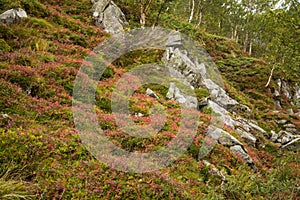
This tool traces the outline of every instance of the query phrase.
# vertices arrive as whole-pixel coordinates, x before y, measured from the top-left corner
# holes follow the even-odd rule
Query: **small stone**
[[[155,92],[148,88],[147,87],[146,94],[147,95],[154,98],[159,99],[159,98],[156,94]]]
[[[300,145],[300,138],[297,138],[293,140],[292,141],[286,144],[281,147],[283,149],[294,151],[297,151],[299,149]]]

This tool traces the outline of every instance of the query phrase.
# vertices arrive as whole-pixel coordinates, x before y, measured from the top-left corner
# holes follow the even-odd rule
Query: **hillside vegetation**
[[[88,0],[61,1],[57,0],[20,0],[16,1],[0,0],[0,13],[12,8],[22,7],[29,16],[12,25],[0,24],[0,199],[279,199],[300,199],[300,159],[299,150],[295,152],[279,150],[278,145],[270,142],[263,136],[257,136],[261,142],[257,148],[245,145],[257,168],[255,172],[227,148],[218,143],[206,159],[213,165],[207,166],[198,160],[198,150],[204,140],[204,133],[208,126],[212,112],[198,112],[200,125],[193,143],[187,152],[169,166],[158,171],[142,174],[121,172],[108,167],[97,160],[83,145],[73,122],[72,107],[73,84],[79,69],[87,55],[91,55],[93,48],[111,36],[93,24],[91,11],[92,3]],[[242,51],[242,46],[227,37],[214,35],[177,17],[162,13],[159,23],[161,27],[179,30],[188,35],[206,49],[217,65],[224,78],[225,88],[229,95],[240,103],[247,105],[253,112],[252,118],[258,121],[268,132],[282,128],[274,121],[284,119],[295,123],[300,130],[299,116],[290,114],[287,108],[298,109],[282,97],[283,109],[275,113],[276,107],[272,94],[266,86],[272,67],[261,59],[252,57],[247,53]],[[160,103],[165,107],[168,114],[167,122],[162,131],[154,137],[146,139],[138,139],[131,137],[117,129],[116,123],[111,112],[110,98],[115,84],[125,72],[139,64],[159,62],[163,53],[159,50],[140,50],[126,54],[113,63],[114,65],[107,69],[99,82],[96,94],[96,110],[99,124],[109,138],[118,146],[130,151],[146,152],[159,149],[176,136],[181,115],[178,102],[164,99],[168,89],[157,85],[148,85],[160,98]],[[147,86],[140,88],[130,100],[132,113],[142,113],[144,117],[136,117],[136,124],[149,124],[149,109],[157,100],[145,95]],[[131,5],[122,1],[116,2],[124,11],[132,29],[136,26],[138,20]],[[226,181],[211,171],[214,166],[226,177]],[[207,91],[198,91],[199,98],[208,97]],[[240,139],[234,131],[228,128],[228,132]],[[297,78],[291,77],[290,82],[298,82]],[[277,88],[276,84],[272,82],[270,88]],[[280,74],[274,74],[275,78],[280,78]]]

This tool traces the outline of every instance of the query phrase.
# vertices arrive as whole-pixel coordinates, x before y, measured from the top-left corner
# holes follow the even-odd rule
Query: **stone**
[[[258,132],[264,134],[262,135],[267,136],[267,132],[263,129],[257,125],[251,122],[247,123],[250,125],[252,129]]]
[[[276,122],[279,124],[286,124],[287,122],[287,120],[283,119]]]
[[[271,133],[272,135],[270,139],[272,142],[276,142],[279,137],[279,134],[276,134],[276,132],[272,130]]]
[[[279,132],[278,135],[277,139],[274,141],[276,141],[284,145],[285,144],[286,144],[296,138],[298,136],[295,136],[289,132],[285,131],[283,131],[283,130]]]
[[[170,86],[168,92],[166,96],[166,98],[174,100],[184,105],[189,108],[195,108],[195,110],[198,106],[198,103],[197,98],[192,96],[184,95],[180,92],[179,88],[176,87],[175,83],[170,83]]]
[[[146,94],[147,95],[154,98],[159,99],[159,98],[156,94],[155,92],[148,88],[147,87]]]
[[[287,128],[295,128],[297,127],[293,124],[285,124],[284,127]]]
[[[122,31],[124,27],[128,25],[124,14],[121,10],[113,1],[109,0],[102,0],[100,1],[91,1],[95,3],[94,4],[92,10],[93,14],[93,18],[95,22],[96,26],[97,26],[114,35]]]
[[[211,123],[216,124],[218,124],[219,127],[223,127],[224,123],[225,124],[233,129],[235,128],[235,120],[233,120],[231,116],[230,116],[228,111],[213,101],[209,100],[208,102],[208,106],[207,107],[212,109],[214,113],[218,115],[217,121],[211,121]]]
[[[252,134],[245,131],[239,128],[236,130],[237,132],[244,141],[249,145],[255,147],[256,145],[257,140]]]
[[[13,24],[20,20],[22,18],[26,18],[28,17],[26,12],[23,9],[19,8],[17,9],[11,9],[6,11],[0,15],[0,20],[1,22],[6,24],[9,25]]]
[[[210,98],[208,97],[206,98],[205,98],[199,102],[198,103],[198,109],[200,110],[205,107],[208,106]]]
[[[181,46],[182,44],[182,42],[180,34],[178,34],[174,35],[169,36],[169,38],[168,38],[166,46],[169,47],[176,47],[174,48]]]
[[[300,130],[299,130],[296,128],[285,128],[285,130],[292,133],[296,135],[300,135]]]
[[[234,154],[238,156],[246,162],[246,163],[251,164],[253,163],[253,160],[251,158],[244,150],[240,145],[236,145],[231,147],[230,148],[230,149]]]
[[[286,97],[287,98],[290,100],[292,99],[292,96],[289,84],[287,82],[283,81],[282,80],[281,86],[281,90],[282,92]]]
[[[294,151],[295,151],[299,150],[300,144],[300,138],[297,138],[288,143],[280,147],[283,149]]]
[[[288,109],[287,108],[287,112],[292,115],[294,114],[294,112],[292,108]]]
[[[221,144],[225,146],[229,146],[239,145],[243,146],[241,142],[239,141],[229,133],[219,128],[210,127],[212,128],[209,130],[207,135],[216,141],[217,141]]]
[[[145,116],[141,113],[135,113],[135,115],[134,113],[135,117],[141,117]]]
[[[231,98],[227,95],[225,90],[215,83],[210,79],[204,79],[203,84],[204,82],[205,87],[210,91],[211,97],[212,100],[220,105],[226,109],[229,109],[239,104],[238,103],[236,100],[235,100]]]

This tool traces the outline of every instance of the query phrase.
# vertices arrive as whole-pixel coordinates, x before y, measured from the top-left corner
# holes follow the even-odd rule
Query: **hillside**
[[[109,25],[95,18],[95,5],[98,1],[82,0],[68,1],[48,0],[20,0],[12,2],[4,0],[0,0],[0,13],[13,8],[23,8],[29,16],[19,19],[11,24],[0,23],[0,193],[0,199],[300,199],[300,160],[299,147],[300,117],[299,99],[296,86],[300,84],[298,75],[283,80],[281,71],[275,71],[269,87],[265,87],[272,68],[265,60],[253,57],[242,51],[242,46],[231,39],[213,34],[169,14],[162,14],[159,26],[184,33],[205,49],[213,60],[223,79],[225,98],[237,102],[233,112],[229,107],[224,113],[217,113],[214,107],[207,106],[210,102],[223,108],[222,99],[218,103],[209,88],[195,87],[200,81],[192,85],[198,101],[210,98],[204,108],[191,113],[199,117],[197,130],[192,142],[187,151],[169,165],[159,170],[145,173],[123,172],[101,163],[85,144],[74,122],[74,99],[73,95],[74,82],[81,67],[86,65],[86,59],[96,54],[93,48],[115,37],[115,31],[121,27],[116,24]],[[185,57],[191,65],[180,64],[176,59],[182,59],[183,49],[172,46],[165,51],[158,49],[134,50],[123,55],[113,62],[104,72],[96,88],[95,111],[99,125],[110,140],[117,146],[131,152],[135,151],[145,153],[161,149],[180,134],[181,116],[180,103],[175,98],[166,98],[170,88],[154,84],[148,84],[138,88],[129,101],[133,121],[140,125],[146,125],[156,120],[161,121],[160,115],[156,118],[151,115],[151,106],[160,103],[167,114],[163,128],[156,135],[146,138],[135,138],[120,130],[112,112],[111,100],[115,85],[129,71],[142,64],[163,62],[177,70],[199,64],[190,56]],[[199,160],[199,149],[207,142],[206,137],[212,118],[224,115],[224,119],[231,119],[233,125],[224,121],[220,128],[228,141],[223,141],[218,137],[214,148],[203,158]],[[104,13],[110,5],[117,9],[116,18],[121,20],[125,31],[129,32],[138,26],[137,8],[123,1],[116,2],[105,6]],[[239,119],[243,119],[242,126],[252,124],[248,132],[255,138],[254,143],[242,137],[236,125]],[[146,94],[149,87],[159,98]],[[168,60],[166,53],[172,54]],[[235,154],[237,148],[243,149]]]

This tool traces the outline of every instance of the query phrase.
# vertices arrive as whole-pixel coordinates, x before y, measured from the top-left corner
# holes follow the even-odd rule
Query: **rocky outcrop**
[[[128,24],[125,17],[124,13],[121,10],[113,1],[109,0],[90,0],[93,4],[92,13],[93,11],[93,18],[95,22],[96,26],[97,26],[114,35],[115,34],[123,30],[124,26]]]
[[[26,12],[23,9],[19,8],[17,9],[12,9],[8,10],[0,15],[0,22],[4,23],[8,25],[14,24],[14,23],[18,22],[21,18],[25,18],[28,17]]]
[[[253,114],[247,106],[239,104],[236,100],[232,99],[220,85],[218,79],[214,79],[211,75],[210,69],[203,63],[199,63],[198,59],[189,54],[188,50],[183,48],[182,42],[180,34],[175,35],[170,37],[167,43],[167,49],[163,61],[168,68],[171,76],[172,77],[180,79],[184,84],[190,84],[194,88],[206,88],[210,93],[210,97],[198,103],[198,108],[210,108],[214,114],[218,116],[216,120],[210,125],[207,135],[208,136],[219,143],[231,149],[231,151],[241,158],[250,165],[253,166],[253,162],[251,158],[248,154],[242,143],[230,134],[222,129],[224,124],[235,130],[246,143],[252,146],[256,146],[257,140],[254,135],[257,134],[268,135],[265,130],[258,126],[256,122],[248,120],[239,116],[236,112],[243,112],[249,115]],[[180,102],[184,102],[183,99],[187,99],[187,95],[179,95],[174,98],[176,91],[175,86],[171,84],[167,97],[172,98]]]
[[[166,96],[169,99],[171,99],[176,101],[184,105],[189,108],[195,108],[196,110],[197,106],[198,102],[197,103],[197,98],[195,97],[181,94],[180,90],[176,87],[175,83],[170,83],[170,86],[168,92]]]
[[[273,93],[273,96],[276,102],[276,105],[281,108],[281,106],[280,97],[283,96],[293,105],[299,110],[300,110],[300,88],[298,84],[299,83],[292,84],[280,79],[277,79],[276,82],[278,89],[275,89]],[[292,113],[290,114],[293,114],[293,111],[291,111]]]

